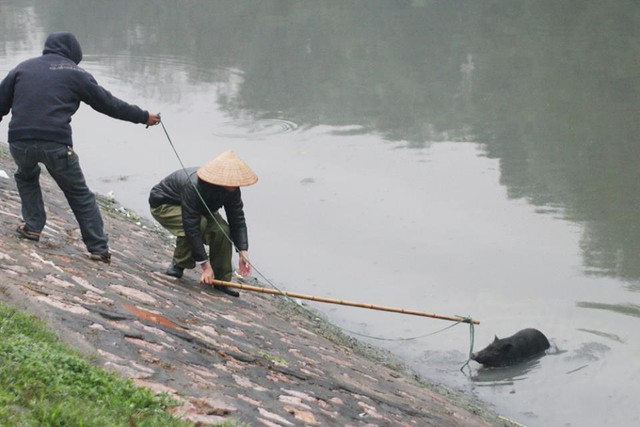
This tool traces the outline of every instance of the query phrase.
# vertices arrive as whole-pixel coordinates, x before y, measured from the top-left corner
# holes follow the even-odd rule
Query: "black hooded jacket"
[[[180,205],[182,209],[183,227],[195,262],[205,261],[207,257],[200,231],[200,221],[202,216],[209,218],[209,210],[213,213],[224,207],[231,234],[231,238],[237,250],[248,250],[247,228],[244,214],[240,188],[230,191],[219,186],[207,183],[199,179],[196,173],[198,168],[187,168],[178,170],[169,175],[151,189],[149,200],[150,207],[154,208],[163,204]]]
[[[97,111],[117,119],[138,123],[147,123],[149,113],[134,105],[129,104],[115,97],[96,82],[92,75],[78,66],[82,58],[82,51],[79,43],[72,33],[52,33],[46,40],[43,55],[24,61],[11,70],[0,84],[0,119],[11,111],[12,117],[9,126],[8,141],[33,140],[53,141],[73,146],[70,120],[79,107],[80,102],[84,102]]]

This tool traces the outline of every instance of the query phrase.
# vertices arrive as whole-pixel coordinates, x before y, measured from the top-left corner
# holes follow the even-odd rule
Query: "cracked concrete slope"
[[[438,392],[417,380],[411,373],[362,354],[353,340],[331,338],[337,336],[325,322],[300,310],[296,304],[277,297],[245,292],[238,298],[233,298],[198,283],[195,272],[188,272],[183,279],[176,280],[161,274],[172,254],[172,243],[161,233],[127,217],[107,203],[102,209],[113,255],[112,265],[99,264],[88,259],[76,222],[61,192],[45,172],[41,178],[49,220],[38,243],[19,239],[14,230],[20,222],[20,203],[12,176],[15,169],[6,144],[0,145],[0,187],[0,297],[7,303],[39,317],[53,327],[63,340],[81,352],[92,356],[98,364],[157,392],[167,392],[182,402],[175,412],[198,425],[213,425],[232,418],[256,426],[485,426],[503,424],[498,419],[470,401],[448,392]]]

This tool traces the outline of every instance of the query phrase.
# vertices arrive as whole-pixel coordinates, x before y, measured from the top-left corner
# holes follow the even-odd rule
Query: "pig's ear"
[[[495,342],[499,341],[499,337],[498,339],[497,335],[494,335],[495,339],[494,337],[494,342]]]

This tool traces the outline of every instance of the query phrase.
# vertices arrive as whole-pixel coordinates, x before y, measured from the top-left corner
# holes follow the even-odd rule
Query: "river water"
[[[339,326],[366,341],[392,350],[425,377],[474,395],[493,406],[498,413],[528,426],[639,426],[640,357],[640,120],[640,7],[636,1],[400,0],[318,0],[99,2],[79,0],[0,0],[0,71],[3,75],[21,60],[38,54],[49,31],[75,31],[86,53],[81,65],[118,97],[160,113],[181,159],[188,166],[197,165],[233,148],[259,174],[260,183],[243,191],[251,239],[250,255],[260,277],[288,291],[443,314],[470,316],[482,323],[475,328],[475,349],[529,326],[541,329],[553,345],[545,357],[510,369],[485,370],[473,362],[462,371],[470,346],[469,328],[463,324],[441,331],[449,322],[338,306],[313,305]],[[149,217],[146,200],[150,186],[181,166],[160,126],[151,128],[112,120],[83,105],[73,120],[75,144],[91,188],[101,193],[113,192],[121,204]],[[0,133],[6,135],[7,117],[0,124]]]

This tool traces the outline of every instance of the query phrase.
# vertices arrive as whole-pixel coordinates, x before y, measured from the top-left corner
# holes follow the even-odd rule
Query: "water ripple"
[[[259,119],[257,120],[236,120],[217,125],[213,133],[214,135],[222,137],[258,139],[264,137],[294,132],[299,127],[297,123],[288,120],[280,119]]]

